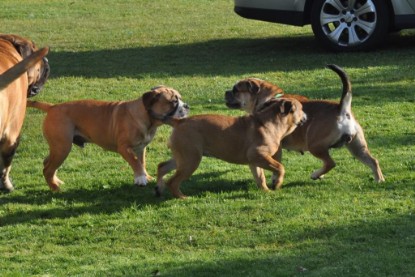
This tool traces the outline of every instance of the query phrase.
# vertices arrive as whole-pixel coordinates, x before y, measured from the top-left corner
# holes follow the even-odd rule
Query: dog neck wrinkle
[[[144,118],[137,119],[139,118],[135,112],[135,110],[133,109],[128,109],[128,112],[132,119],[137,125],[137,126],[141,126],[144,124],[147,129],[151,129],[155,123],[153,119],[150,115],[148,110],[147,110],[142,102],[142,101],[138,103],[140,109],[142,109],[146,110],[146,113],[142,113],[145,114],[147,116],[147,120],[141,120]]]

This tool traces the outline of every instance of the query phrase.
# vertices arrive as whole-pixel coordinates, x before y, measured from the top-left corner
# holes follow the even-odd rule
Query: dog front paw
[[[318,173],[312,173],[314,174],[310,174],[312,175],[310,176],[312,180],[320,180],[325,177],[323,176],[325,175],[321,175]]]
[[[134,181],[134,185],[136,185],[140,187],[143,187],[147,185],[148,181],[147,176],[145,175],[140,175],[142,176],[135,177]]]
[[[9,182],[11,181],[7,179],[4,181],[0,180],[0,191],[3,191],[8,193],[13,191],[14,189],[14,188],[11,182]]]

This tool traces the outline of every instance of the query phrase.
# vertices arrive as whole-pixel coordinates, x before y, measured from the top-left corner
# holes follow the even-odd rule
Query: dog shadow
[[[161,199],[155,197],[154,186],[140,187],[129,184],[112,184],[110,183],[103,188],[102,186],[87,189],[83,188],[64,188],[59,192],[52,192],[46,189],[44,190],[25,189],[24,194],[19,194],[15,192],[8,197],[0,198],[0,205],[11,203],[27,204],[40,207],[51,203],[55,203],[54,208],[31,210],[33,211],[12,211],[1,217],[0,222],[0,226],[13,225],[40,219],[61,219],[79,216],[85,214],[111,214],[119,212],[134,205],[138,210],[148,205],[155,206],[161,203]]]
[[[14,225],[38,220],[51,219],[62,219],[80,216],[84,214],[111,214],[116,213],[133,206],[138,210],[148,206],[158,207],[162,203],[166,201],[176,201],[171,195],[167,188],[162,197],[157,197],[155,193],[155,181],[151,181],[146,187],[141,187],[135,186],[129,183],[119,184],[97,184],[97,186],[85,188],[79,187],[73,188],[65,187],[59,192],[52,192],[45,188],[42,190],[28,188],[21,192],[18,190],[6,197],[0,198],[0,205],[5,205],[10,203],[17,204],[25,204],[40,207],[55,203],[53,208],[38,209],[29,211],[25,211],[21,210],[8,212],[0,218],[0,226]],[[249,186],[254,185],[253,180],[241,181],[232,182],[222,177],[231,170],[225,170],[214,172],[196,174],[182,184],[182,189],[187,195],[193,197],[202,197],[207,193],[227,193],[238,190],[247,191]]]

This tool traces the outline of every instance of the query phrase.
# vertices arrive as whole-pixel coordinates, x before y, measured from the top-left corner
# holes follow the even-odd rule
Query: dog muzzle
[[[50,74],[50,67],[48,61],[48,60],[45,56],[43,59],[43,63],[41,75],[39,79],[35,83],[31,84],[28,88],[27,97],[32,97],[36,95],[40,92],[47,80]]]
[[[306,113],[303,113],[303,116],[300,121],[297,125],[297,126],[301,126],[305,124],[308,118],[307,117]]]
[[[236,88],[233,88],[233,90],[229,90],[225,92],[225,102],[227,107],[233,109],[240,109],[242,105],[241,104],[240,102],[235,99],[234,95]]]
[[[189,108],[190,109],[188,104],[183,102],[180,99],[171,111],[163,115],[154,113],[150,108],[148,111],[149,115],[153,118],[161,121],[164,122],[171,118],[183,118],[187,116],[189,112]]]

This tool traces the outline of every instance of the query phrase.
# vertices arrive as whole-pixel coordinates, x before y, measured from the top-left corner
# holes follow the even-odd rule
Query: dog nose
[[[184,103],[183,107],[188,110],[190,109],[190,106],[186,103]]]

